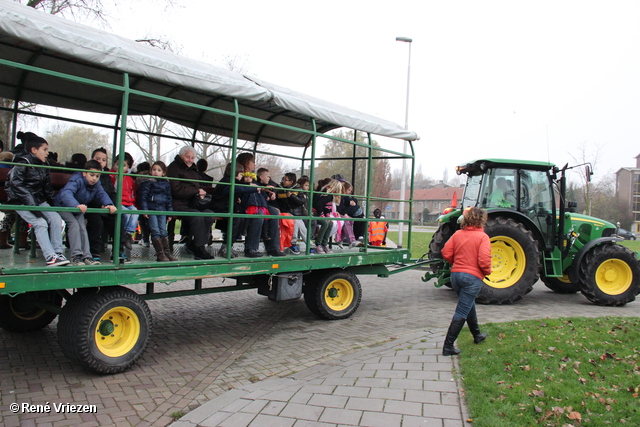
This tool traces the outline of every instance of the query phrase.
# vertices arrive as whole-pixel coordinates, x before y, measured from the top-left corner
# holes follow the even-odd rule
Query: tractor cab
[[[468,177],[462,202],[462,208],[477,206],[488,210],[492,216],[499,212],[504,215],[518,217],[523,221],[532,223],[530,229],[539,231],[537,238],[551,251],[555,241],[556,207],[553,189],[554,165],[549,163],[490,159],[472,161],[457,167],[456,172],[460,175],[465,173]]]

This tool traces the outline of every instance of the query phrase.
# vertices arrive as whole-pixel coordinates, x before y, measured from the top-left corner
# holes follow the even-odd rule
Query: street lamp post
[[[405,129],[408,130],[409,102],[410,77],[411,63],[411,47],[412,39],[407,37],[396,37],[396,41],[404,42],[409,44],[408,66],[407,77],[406,111],[405,120]],[[399,218],[404,220],[405,202],[404,204],[406,187],[406,158],[403,157],[402,164],[402,173],[400,195]],[[403,242],[404,223],[400,222],[398,229],[398,246],[401,247]],[[407,154],[407,140],[405,140],[403,146],[403,154]]]

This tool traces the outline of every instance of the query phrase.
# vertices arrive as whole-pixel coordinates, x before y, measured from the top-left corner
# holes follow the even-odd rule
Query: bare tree
[[[591,150],[587,145],[586,141],[578,145],[576,156],[570,153],[570,155],[576,164],[590,163],[593,171],[595,171],[602,155],[605,145],[603,144],[595,144]],[[583,185],[583,198],[586,209],[585,210],[587,215],[591,215],[591,189],[592,191],[591,176],[587,168],[579,168],[574,170],[576,170]]]

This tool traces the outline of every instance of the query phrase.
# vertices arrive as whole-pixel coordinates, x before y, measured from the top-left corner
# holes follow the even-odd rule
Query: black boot
[[[478,322],[476,313],[471,313],[467,319],[467,324],[474,338],[474,343],[479,344],[485,340],[489,335],[480,331],[480,328]]]
[[[442,354],[446,356],[457,355],[462,351],[455,348],[454,343],[463,327],[467,319],[461,318],[454,318],[451,323],[444,341],[443,350]]]

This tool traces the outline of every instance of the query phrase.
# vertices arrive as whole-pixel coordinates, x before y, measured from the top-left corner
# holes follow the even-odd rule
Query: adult
[[[487,212],[480,208],[474,207],[463,212],[462,228],[454,233],[452,237],[447,241],[442,251],[443,258],[452,265],[451,272],[451,285],[459,297],[455,312],[446,336],[443,348],[443,355],[447,356],[460,354],[460,350],[454,347],[454,343],[466,321],[474,338],[475,344],[479,344],[487,338],[487,334],[480,331],[476,311],[475,300],[483,285],[483,278],[491,273],[491,250],[490,239],[484,231],[484,226],[487,220]]]
[[[192,207],[192,201],[196,198],[204,198],[206,192],[199,181],[200,176],[195,165],[196,152],[192,146],[183,146],[174,160],[167,168],[167,176],[181,180],[171,180],[171,186],[174,211],[191,212],[200,212],[206,214],[212,213],[210,209]],[[206,250],[205,246],[209,241],[212,225],[215,217],[207,215],[197,216],[181,216],[182,221],[188,235],[187,250],[193,254],[195,259],[213,259],[214,257]]]
[[[269,239],[264,241],[267,252],[270,256],[286,256],[279,248],[280,244],[280,238],[279,221],[276,219],[265,219],[265,223],[267,227]],[[255,158],[253,154],[248,152],[243,152],[237,156],[236,163],[241,164],[245,172],[255,172]],[[280,211],[276,208],[272,206],[267,206],[267,208],[269,215],[279,215]]]

